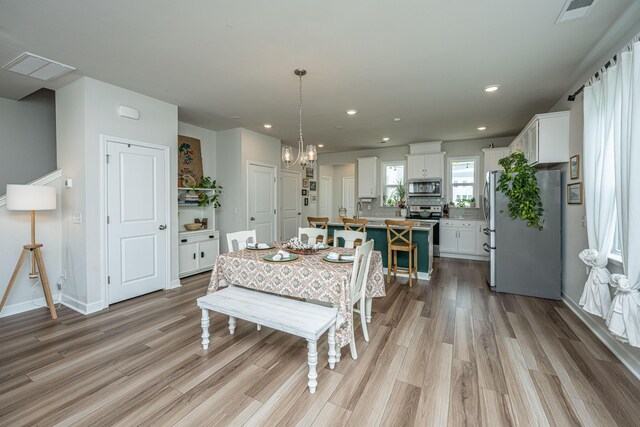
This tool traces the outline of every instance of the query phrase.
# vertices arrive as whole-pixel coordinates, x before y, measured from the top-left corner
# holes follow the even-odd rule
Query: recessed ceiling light
[[[268,123],[264,123],[266,124],[263,124],[263,127],[268,129],[272,128],[272,125]]]
[[[319,149],[320,148],[323,148],[324,146],[324,144],[318,144]]]
[[[384,137],[381,139],[385,142],[389,141],[390,138],[388,137]]]
[[[345,112],[349,115],[354,115],[359,111],[355,109],[350,109]]]
[[[240,116],[234,115],[236,116],[232,116],[233,121],[234,120],[236,120],[240,119]]]
[[[479,131],[483,131],[487,129],[487,127],[485,126],[481,126],[477,128]]]
[[[500,85],[494,84],[492,85],[487,86],[484,88],[484,92],[488,93],[492,93],[497,91],[500,87]]]
[[[394,123],[395,122],[397,122],[401,121],[401,118],[400,117],[397,117],[393,118]]]
[[[336,125],[335,128],[338,129],[343,129],[343,126],[341,125]]]

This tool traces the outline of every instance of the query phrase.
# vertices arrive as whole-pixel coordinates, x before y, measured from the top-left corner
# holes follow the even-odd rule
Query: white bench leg
[[[365,304],[366,310],[365,308],[366,313],[365,315],[366,319],[366,323],[371,323],[372,315],[372,298],[365,298]]]
[[[209,326],[210,324],[209,313],[207,309],[202,309],[201,325],[202,329],[202,345],[205,350],[209,348],[208,347],[210,342]]]
[[[334,369],[336,361],[336,355],[335,332],[335,325],[333,325],[329,328],[328,335],[328,345],[329,349],[328,354],[328,360],[330,369]]]
[[[260,331],[261,331],[261,325],[259,324],[257,324],[257,330]]]
[[[308,340],[308,361],[309,369],[308,378],[309,378],[308,385],[311,394],[315,393],[317,384],[317,374],[316,370],[317,360],[317,341]]]
[[[236,321],[235,317],[231,317],[230,315],[229,320],[229,330],[231,335],[233,335],[235,331],[236,325]]]

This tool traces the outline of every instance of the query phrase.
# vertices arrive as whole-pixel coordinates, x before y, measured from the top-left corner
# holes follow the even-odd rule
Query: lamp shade
[[[9,210],[26,211],[37,210],[56,210],[56,188],[48,186],[26,185],[12,185],[10,184],[6,186],[6,208]]]

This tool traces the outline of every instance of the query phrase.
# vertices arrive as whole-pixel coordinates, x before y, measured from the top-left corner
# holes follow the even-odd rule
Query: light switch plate
[[[77,212],[72,214],[72,222],[75,224],[82,224],[82,213]]]

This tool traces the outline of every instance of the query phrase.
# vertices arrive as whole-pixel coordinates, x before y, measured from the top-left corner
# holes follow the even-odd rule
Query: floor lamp
[[[57,315],[50,288],[42,255],[41,249],[43,245],[35,242],[35,211],[56,209],[56,188],[48,186],[24,185],[7,185],[6,190],[6,204],[7,210],[24,211],[31,211],[31,243],[23,246],[23,249],[8,285],[0,305],[0,311],[6,301],[27,254],[31,253],[31,270],[29,276],[31,279],[39,277],[42,285],[47,305],[49,309],[52,319],[57,319]]]

